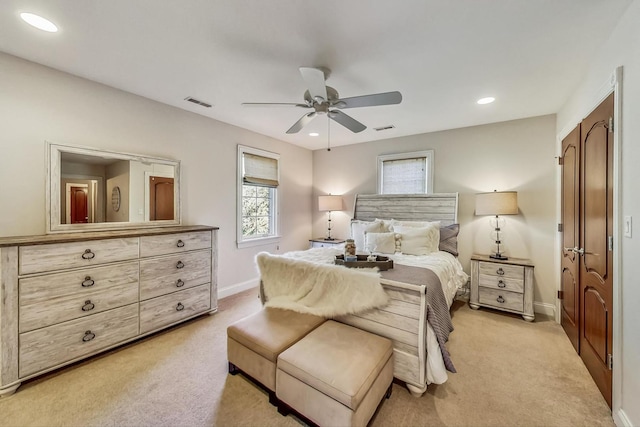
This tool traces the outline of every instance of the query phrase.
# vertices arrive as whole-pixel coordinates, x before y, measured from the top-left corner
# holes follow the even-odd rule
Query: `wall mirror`
[[[46,146],[48,170],[46,176],[47,233],[66,232],[180,225],[180,161],[56,144],[47,142]]]

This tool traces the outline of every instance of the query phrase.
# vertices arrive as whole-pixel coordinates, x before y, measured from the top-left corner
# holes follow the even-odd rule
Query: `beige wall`
[[[585,77],[566,104],[557,115],[557,130],[562,133],[574,126],[599,102],[599,94],[607,87],[611,75],[618,66],[623,66],[621,90],[621,121],[617,124],[621,139],[618,149],[620,153],[618,173],[620,180],[617,209],[619,221],[623,216],[634,216],[636,230],[632,233],[632,237],[624,237],[621,230],[614,237],[614,241],[619,242],[620,253],[613,255],[621,264],[621,274],[614,278],[618,283],[615,290],[619,304],[614,304],[614,348],[613,415],[617,425],[640,426],[640,407],[637,403],[640,395],[640,343],[638,303],[640,299],[640,287],[637,282],[640,275],[640,227],[640,198],[638,190],[640,171],[638,164],[640,157],[640,69],[640,2],[636,0],[630,6],[609,39],[598,49],[594,49],[589,66],[585,71]]]
[[[237,250],[236,245],[236,148],[238,143],[280,153],[281,170],[280,205],[282,238],[279,251],[305,249],[311,234],[312,152],[304,149],[229,125],[7,55],[0,52],[0,172],[2,211],[0,218],[0,236],[43,234],[45,229],[45,140],[62,144],[77,145],[181,160],[182,176],[182,205],[183,223],[219,226],[219,286],[222,295],[256,283],[257,271],[252,267],[255,254],[261,250],[276,251],[276,245]]]
[[[332,213],[333,233],[336,237],[348,236],[348,224],[352,214],[355,193],[376,193],[377,155],[435,149],[434,192],[459,192],[459,221],[461,228],[459,242],[460,260],[468,273],[471,253],[487,253],[491,250],[490,229],[487,217],[474,217],[475,193],[496,190],[514,190],[518,192],[519,215],[505,217],[506,224],[504,232],[507,254],[514,257],[529,258],[535,263],[535,288],[534,299],[537,311],[552,314],[555,306],[556,274],[554,266],[554,244],[556,225],[555,214],[556,202],[555,115],[540,117],[385,140],[334,148],[329,152],[325,150],[314,151],[314,195],[327,194],[344,194],[347,211]],[[314,201],[313,235],[322,236],[326,233],[326,216],[317,210],[317,201]]]

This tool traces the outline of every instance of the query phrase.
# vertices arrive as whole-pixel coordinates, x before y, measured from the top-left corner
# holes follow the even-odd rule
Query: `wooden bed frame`
[[[380,282],[390,298],[389,304],[384,307],[355,315],[340,316],[336,320],[391,339],[394,347],[394,377],[405,382],[412,395],[419,397],[427,390],[427,360],[426,337],[427,330],[426,311],[426,286],[407,283],[392,282],[383,278]],[[440,221],[443,227],[457,222],[458,192],[421,195],[357,195],[354,208],[354,220],[392,219],[403,221]]]

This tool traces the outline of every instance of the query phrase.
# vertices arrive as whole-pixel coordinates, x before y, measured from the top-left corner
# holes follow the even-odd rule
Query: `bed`
[[[425,195],[356,195],[354,213],[351,225],[351,233],[355,240],[358,253],[366,253],[368,249],[392,258],[396,267],[387,274],[381,272],[380,282],[389,299],[386,305],[352,314],[336,316],[336,320],[391,339],[394,345],[394,377],[406,383],[408,389],[415,396],[422,396],[430,383],[441,384],[448,379],[447,371],[456,372],[444,345],[452,328],[449,310],[458,289],[466,284],[468,277],[457,259],[457,217],[458,193],[438,193]],[[432,222],[438,222],[439,250],[422,256],[421,248],[409,248],[413,233],[426,233]],[[315,248],[305,251],[291,252],[284,256],[332,265],[335,255],[343,252],[338,248]],[[429,275],[438,277],[429,284],[425,277]],[[390,247],[391,239],[390,232],[394,238],[394,248]],[[406,254],[399,252],[406,242]],[[374,245],[369,238],[378,239]],[[412,273],[411,277],[407,277],[407,272]]]

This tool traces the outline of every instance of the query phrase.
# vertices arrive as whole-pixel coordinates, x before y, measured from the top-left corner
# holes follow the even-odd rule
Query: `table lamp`
[[[501,241],[500,234],[501,230],[500,226],[499,215],[511,215],[518,214],[517,196],[517,192],[513,191],[499,192],[495,191],[493,192],[476,194],[475,207],[475,215],[495,215],[491,223],[494,224],[496,252],[489,257],[500,261],[509,259],[500,250]]]
[[[327,236],[326,240],[336,240],[331,237],[331,211],[342,211],[342,197],[335,195],[324,195],[318,197],[318,201],[319,211],[328,211],[328,229]]]

